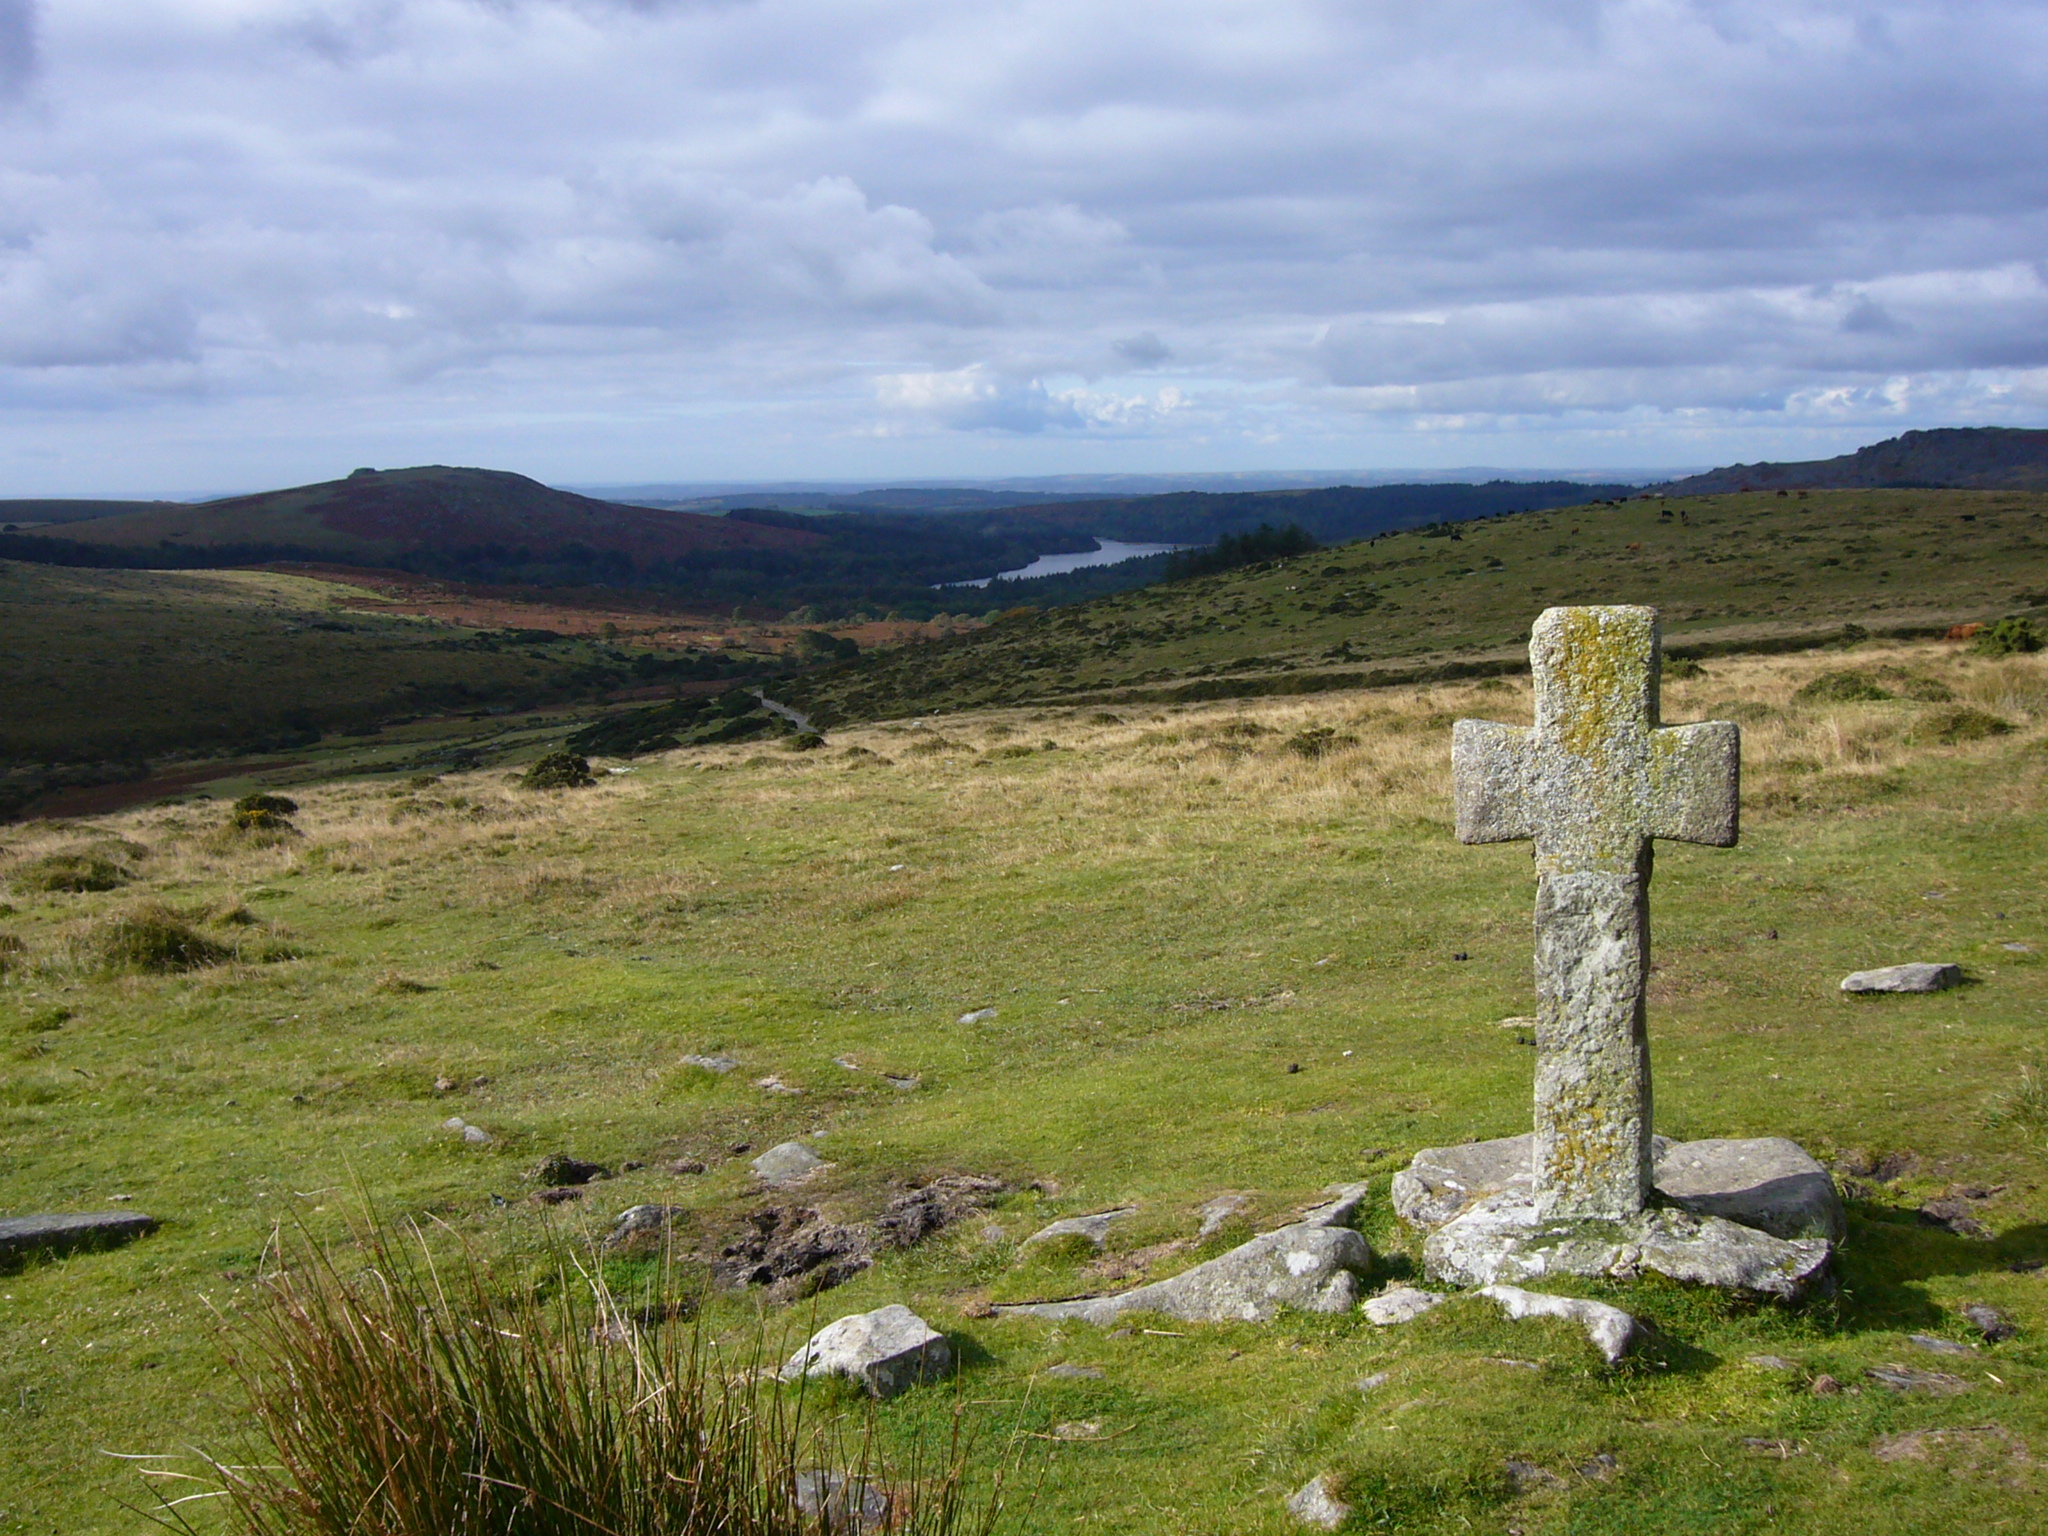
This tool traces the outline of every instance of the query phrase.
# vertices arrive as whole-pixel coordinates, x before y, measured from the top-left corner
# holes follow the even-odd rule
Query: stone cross
[[[1546,1217],[1623,1219],[1644,1210],[1652,1191],[1652,1097],[1644,996],[1649,944],[1648,891],[1655,837],[1731,847],[1738,836],[1739,730],[1725,721],[1664,728],[1659,722],[1660,634],[1656,609],[1637,606],[1549,608],[1535,621],[1530,646],[1537,720],[1533,729],[1470,719],[1455,723],[1453,745],[1457,837],[1464,844],[1533,839],[1539,883],[1535,914],[1535,965],[1539,1000],[1534,1173],[1538,1211]]]

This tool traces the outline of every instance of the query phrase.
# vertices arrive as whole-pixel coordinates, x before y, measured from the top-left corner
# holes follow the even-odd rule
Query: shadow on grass
[[[1924,1283],[1933,1279],[2005,1271],[2048,1262],[2048,1224],[2034,1223],[2010,1229],[1989,1241],[1957,1235],[1919,1220],[1915,1213],[1869,1201],[1850,1204],[1850,1235],[1835,1263],[1841,1286],[1832,1302],[1835,1327],[1842,1332],[1886,1331],[1939,1325],[1948,1314],[1928,1298]]]

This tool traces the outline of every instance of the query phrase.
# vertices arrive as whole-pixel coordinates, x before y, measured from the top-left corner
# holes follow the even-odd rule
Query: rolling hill
[[[553,489],[521,475],[484,469],[428,466],[390,471],[360,470],[344,479],[193,505],[159,505],[70,527],[66,538],[107,550],[221,552],[258,548],[285,548],[358,565],[382,565],[412,554],[492,548],[555,555],[576,548],[628,555],[636,562],[666,561],[708,550],[750,549],[794,552],[823,546],[824,538],[799,528],[620,505]]]
[[[1764,649],[1820,643],[1846,625],[1937,635],[1955,623],[2048,611],[2048,496],[2016,492],[1816,492],[1801,500],[1767,493],[1552,509],[1406,533],[1044,611],[1022,608],[975,632],[861,658],[787,684],[789,697],[821,722],[883,719],[987,705],[1166,702],[1352,687],[1424,676],[1478,675],[1524,668],[1529,621],[1551,604],[1637,602],[1662,607],[1667,637],[1680,650]]]
[[[1737,464],[1663,485],[1656,489],[1670,495],[1706,495],[1745,491],[1786,489],[1919,488],[2048,490],[2048,430],[2005,428],[1952,428],[1910,432],[1833,459],[1801,462]]]

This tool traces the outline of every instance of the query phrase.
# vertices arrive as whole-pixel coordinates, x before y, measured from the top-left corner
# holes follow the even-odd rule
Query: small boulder
[[[904,1306],[897,1303],[869,1313],[844,1316],[818,1333],[781,1368],[782,1379],[838,1374],[857,1382],[876,1398],[889,1399],[924,1381],[938,1380],[952,1371],[953,1353],[946,1339]]]
[[[1250,1196],[1239,1193],[1232,1193],[1215,1197],[1202,1205],[1197,1212],[1199,1218],[1198,1239],[1205,1239],[1221,1228],[1229,1219],[1245,1210],[1250,1205]]]
[[[1319,1475],[1287,1498],[1286,1508],[1296,1521],[1309,1527],[1326,1530],[1337,1530],[1352,1514],[1351,1507],[1336,1496],[1334,1483],[1329,1473]]]
[[[1027,1247],[1059,1238],[1073,1236],[1084,1238],[1098,1250],[1105,1246],[1109,1229],[1117,1221],[1134,1213],[1137,1207],[1123,1207],[1055,1221],[1025,1239],[1022,1246]]]
[[[1839,985],[1844,993],[1931,993],[1960,985],[1964,978],[1960,966],[1952,963],[1915,962],[1850,973]]]
[[[1998,1309],[1990,1305],[1978,1303],[1964,1306],[1962,1316],[1977,1329],[1988,1343],[1998,1343],[2014,1337],[2018,1331],[2015,1325]]]
[[[879,1482],[831,1471],[808,1471],[794,1475],[794,1488],[799,1514],[822,1522],[820,1528],[837,1536],[860,1536],[866,1532],[888,1530],[895,1524],[895,1513],[889,1493]]]
[[[481,1127],[474,1125],[466,1125],[461,1133],[464,1142],[471,1145],[487,1145],[493,1141],[493,1137]]]
[[[986,1007],[967,1012],[960,1016],[957,1022],[962,1025],[970,1025],[988,1021],[997,1017],[999,1010],[993,1007]]]
[[[61,1255],[84,1250],[115,1247],[156,1231],[160,1224],[155,1217],[132,1211],[97,1212],[32,1215],[0,1219],[0,1264],[11,1264],[34,1254]]]
[[[680,1058],[680,1065],[694,1068],[720,1075],[724,1075],[736,1069],[739,1064],[737,1060],[729,1055],[717,1054],[710,1055],[696,1054],[687,1054]]]
[[[581,1186],[598,1179],[610,1179],[613,1171],[599,1164],[579,1159],[563,1152],[555,1152],[545,1157],[529,1176],[536,1182],[548,1186]]]
[[[635,1250],[657,1248],[673,1219],[685,1214],[686,1207],[652,1203],[634,1205],[621,1213],[604,1242],[605,1248]]]
[[[777,1145],[753,1160],[750,1166],[758,1179],[776,1188],[796,1185],[828,1165],[801,1142],[789,1141]]]
[[[1370,1299],[1364,1305],[1364,1314],[1370,1322],[1383,1327],[1407,1323],[1431,1310],[1449,1298],[1447,1294],[1406,1286],[1396,1286]]]
[[[1361,1277],[1370,1272],[1374,1258],[1368,1241],[1354,1230],[1294,1224],[1262,1235],[1180,1275],[1112,1295],[1068,1301],[1009,1305],[997,1310],[1058,1319],[1071,1318],[1103,1326],[1128,1312],[1148,1311],[1190,1322],[1270,1321],[1283,1307],[1328,1314],[1348,1312],[1358,1303]]]
[[[1478,1293],[1496,1302],[1511,1319],[1520,1320],[1535,1317],[1560,1318],[1578,1324],[1609,1364],[1615,1364],[1646,1339],[1645,1330],[1631,1314],[1605,1303],[1585,1299],[1534,1293],[1510,1285],[1487,1285]]]

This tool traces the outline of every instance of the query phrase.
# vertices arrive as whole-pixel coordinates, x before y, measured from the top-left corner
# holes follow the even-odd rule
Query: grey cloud
[[[0,0],[0,102],[18,98],[35,75],[38,63],[35,0]]]
[[[166,0],[142,13],[0,1],[0,96],[34,82],[37,109],[0,115],[0,392],[81,457],[147,450],[125,428],[179,369],[223,424],[264,401],[267,440],[289,441],[288,415],[415,421],[418,401],[450,400],[447,430],[474,446],[543,410],[586,424],[543,471],[601,481],[613,460],[676,452],[675,413],[716,416],[716,452],[832,474],[836,455],[940,473],[949,434],[987,445],[1129,440],[1133,453],[1256,451],[1264,462],[1331,462],[1366,420],[1440,441],[1535,420],[1670,434],[1686,462],[1715,457],[1699,436],[1756,421],[1935,424],[1914,411],[2040,419],[2048,322],[2037,252],[2048,247],[2047,108],[2032,63],[2048,51],[2048,13],[2017,0],[1447,0],[1427,8],[1329,6],[1321,0],[1089,0],[757,0],[252,0],[229,15],[198,0]],[[651,478],[686,476],[688,459],[647,466]],[[1141,371],[1140,392],[1090,383]]]

